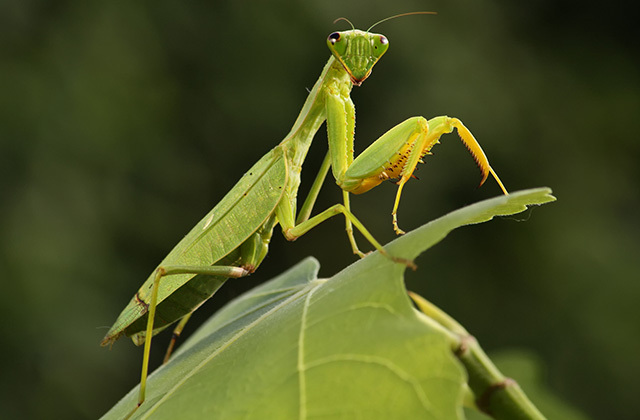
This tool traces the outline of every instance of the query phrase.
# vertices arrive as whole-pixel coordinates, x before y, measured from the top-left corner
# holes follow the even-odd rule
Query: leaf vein
[[[404,370],[387,358],[361,354],[347,354],[337,354],[315,360],[314,362],[309,363],[304,366],[304,370],[312,369],[326,364],[345,361],[362,363],[375,364],[385,368],[397,376],[397,377],[411,386],[422,406],[426,412],[432,411],[433,407],[426,395],[418,380],[408,372]]]
[[[194,368],[190,372],[186,373],[182,379],[166,392],[164,396],[157,401],[154,406],[149,408],[144,414],[143,418],[147,419],[172,395],[189,379],[210,361],[223,351],[228,348],[239,339],[251,331],[263,321],[272,315],[303,296],[307,293],[311,293],[326,282],[316,280],[311,282],[304,288],[267,312],[248,325],[228,340],[229,341],[213,352]]]

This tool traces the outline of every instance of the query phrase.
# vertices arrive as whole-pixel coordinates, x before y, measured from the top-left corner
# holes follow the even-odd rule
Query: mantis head
[[[370,75],[373,67],[380,58],[387,50],[389,45],[389,41],[384,35],[366,32],[359,30],[353,29],[351,30],[331,33],[327,39],[327,44],[333,55],[342,65],[349,75],[352,83],[359,87],[365,79]]]
[[[374,24],[366,31],[356,30],[351,22],[345,18],[339,18],[334,21],[335,23],[341,20],[348,22],[351,26],[352,30],[331,33],[328,37],[327,44],[333,55],[342,65],[350,77],[352,83],[359,87],[365,79],[370,75],[373,67],[388,48],[389,40],[383,35],[369,32],[373,27],[383,22],[400,17],[413,15],[430,14],[435,14],[435,12],[409,12],[388,17],[379,21]]]

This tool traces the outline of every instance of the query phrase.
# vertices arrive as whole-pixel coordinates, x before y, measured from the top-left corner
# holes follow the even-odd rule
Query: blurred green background
[[[358,114],[356,142],[359,152],[391,126],[413,115],[460,117],[476,136],[509,190],[550,185],[560,201],[518,216],[459,230],[418,260],[419,271],[408,274],[409,287],[427,296],[466,326],[489,352],[525,349],[543,366],[542,378],[550,391],[592,418],[638,418],[640,259],[638,112],[640,108],[640,59],[635,44],[640,31],[632,11],[594,2],[477,0],[392,1],[261,1],[111,2],[8,0],[0,2],[0,274],[1,353],[0,410],[3,418],[97,418],[138,382],[141,350],[123,339],[109,351],[97,343],[147,275],[180,238],[228,191],[244,172],[287,133],[329,55],[324,40],[329,33],[349,26],[331,21],[344,15],[362,29],[389,15],[416,10],[435,10],[439,16],[412,16],[388,22],[375,29],[390,38],[390,49],[364,85],[352,93]],[[398,219],[406,231],[466,204],[500,194],[494,181],[477,190],[478,170],[455,135],[449,135],[405,189]],[[187,328],[187,334],[225,302],[312,254],[322,262],[322,276],[330,276],[354,260],[338,217],[291,244],[276,231],[270,253],[258,272],[248,279],[229,282]],[[354,211],[382,243],[393,239],[390,214],[396,186],[389,183],[353,200]],[[303,171],[303,196],[326,150],[326,134],[320,132]],[[328,181],[319,199],[318,210],[340,201],[340,190]],[[154,340],[156,365],[170,334]]]

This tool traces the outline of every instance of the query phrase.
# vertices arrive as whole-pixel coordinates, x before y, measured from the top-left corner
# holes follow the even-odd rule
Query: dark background
[[[392,126],[412,115],[461,117],[482,145],[509,190],[551,186],[559,201],[518,216],[459,230],[417,260],[419,271],[408,274],[409,286],[427,296],[464,324],[489,352],[524,347],[544,363],[544,380],[552,392],[593,418],[632,419],[640,410],[636,384],[640,374],[638,308],[640,295],[639,144],[640,77],[637,16],[613,2],[530,1],[324,1],[110,2],[9,0],[0,2],[0,352],[1,356],[0,409],[3,418],[97,418],[137,383],[142,351],[123,339],[110,351],[97,345],[122,308],[162,257],[230,188],[251,165],[286,135],[329,55],[324,40],[329,33],[349,26],[332,20],[345,15],[361,30],[389,15],[416,10],[435,10],[439,15],[405,17],[376,27],[390,39],[390,49],[364,85],[353,92],[358,114],[356,143],[359,151]],[[405,190],[398,218],[406,231],[466,204],[500,194],[494,181],[477,190],[478,170],[455,135],[447,136]],[[291,244],[276,231],[270,253],[258,272],[248,279],[229,282],[196,316],[201,321],[230,299],[312,254],[322,262],[322,276],[330,276],[354,260],[338,217]],[[396,187],[389,183],[353,200],[354,212],[382,243],[393,239],[390,214]],[[305,164],[301,195],[305,193],[326,150],[326,135],[322,129]],[[318,201],[318,211],[340,200],[340,190],[328,181]],[[168,339],[166,334],[155,340],[156,365]]]

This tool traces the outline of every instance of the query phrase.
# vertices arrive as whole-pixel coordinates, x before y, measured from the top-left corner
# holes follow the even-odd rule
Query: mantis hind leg
[[[138,402],[136,406],[124,419],[130,418],[143,403],[146,396],[146,385],[148,372],[151,342],[154,331],[154,325],[156,310],[158,303],[158,292],[161,279],[167,276],[178,274],[187,274],[211,276],[219,276],[229,278],[239,278],[252,274],[266,255],[272,232],[276,222],[275,216],[272,216],[252,235],[243,243],[239,247],[240,255],[238,261],[239,266],[161,266],[156,269],[151,294],[151,298],[148,305],[148,316],[144,339],[143,361]],[[165,355],[164,364],[168,361],[176,341],[196,307],[192,312],[185,314],[176,327],[172,339]]]
[[[158,291],[161,279],[166,276],[174,274],[196,274],[222,276],[232,278],[239,278],[248,275],[249,271],[241,267],[231,266],[171,266],[167,267],[158,267],[156,270],[151,294],[151,298],[148,307],[148,317],[145,335],[143,357],[138,403],[127,415],[124,419],[128,419],[134,414],[144,401],[146,396],[146,385],[148,374],[150,352],[153,333],[156,310],[158,303]],[[187,321],[190,315],[189,313],[182,319],[178,325],[184,327]]]

